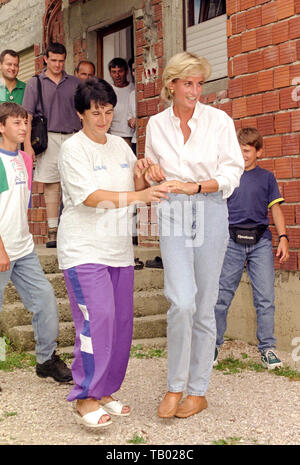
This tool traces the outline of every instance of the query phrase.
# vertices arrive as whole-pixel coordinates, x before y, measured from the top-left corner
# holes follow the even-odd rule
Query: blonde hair
[[[168,62],[164,70],[162,77],[162,86],[161,95],[162,99],[168,101],[172,100],[173,96],[170,91],[169,84],[176,79],[184,79],[190,76],[197,76],[201,74],[203,75],[204,81],[207,80],[211,73],[211,67],[207,59],[203,57],[199,57],[188,52],[182,52],[173,56]]]

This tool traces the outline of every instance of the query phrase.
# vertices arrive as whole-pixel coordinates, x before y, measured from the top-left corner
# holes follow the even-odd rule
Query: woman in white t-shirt
[[[68,397],[69,402],[76,400],[75,415],[79,422],[89,427],[102,427],[111,424],[110,415],[130,415],[130,408],[113,398],[112,394],[120,388],[125,375],[130,352],[133,322],[133,293],[134,259],[131,233],[133,203],[148,203],[166,198],[167,188],[162,186],[147,188],[143,175],[150,162],[145,159],[137,161],[128,144],[120,137],[108,134],[116,102],[116,96],[112,86],[103,80],[94,78],[80,84],[75,95],[75,107],[81,119],[83,129],[62,144],[59,159],[64,208],[61,217],[58,234],[58,257],[60,267],[63,271],[76,330],[76,337],[72,373],[75,385]]]
[[[157,182],[166,181],[172,193],[169,198],[158,205],[158,214],[160,226],[160,245],[164,269],[165,294],[171,304],[168,314],[168,369],[167,392],[158,409],[158,415],[163,418],[177,417],[186,418],[208,407],[205,395],[213,365],[216,335],[214,308],[218,294],[218,281],[228,240],[228,216],[226,199],[238,185],[244,164],[232,119],[221,110],[199,103],[204,81],[210,76],[210,66],[206,59],[184,52],[171,57],[163,73],[162,97],[173,104],[161,113],[151,117],[146,129],[146,144],[145,155],[154,161],[148,169],[148,179]],[[179,405],[185,388],[187,392],[185,400]]]

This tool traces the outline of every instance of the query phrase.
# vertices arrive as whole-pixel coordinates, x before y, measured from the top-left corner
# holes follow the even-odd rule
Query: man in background
[[[13,50],[7,49],[0,54],[0,71],[2,75],[2,80],[0,77],[0,104],[4,102],[9,102],[16,103],[22,105],[24,93],[26,85],[25,83],[17,79],[17,77],[19,70],[19,57],[18,53]]]
[[[131,93],[134,89],[134,83],[128,81],[128,64],[123,58],[115,58],[110,61],[108,66],[110,75],[113,82],[113,88],[117,96],[117,104],[114,109],[114,115],[109,132],[114,135],[121,136],[128,144],[131,148],[131,139],[135,130],[129,127],[127,115],[128,115],[129,99]]]
[[[78,64],[75,69],[75,76],[81,80],[81,81],[85,81],[85,80],[95,76],[96,72],[94,63],[90,62],[92,61],[83,60],[78,63]]]

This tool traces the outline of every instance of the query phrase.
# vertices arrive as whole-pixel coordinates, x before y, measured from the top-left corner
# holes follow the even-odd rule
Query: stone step
[[[141,290],[145,291],[153,289],[163,289],[163,270],[159,269],[144,268],[144,269],[135,271],[135,283],[134,288],[136,292]],[[67,298],[67,293],[65,283],[62,273],[51,273],[46,275],[48,279],[52,285],[55,293],[56,298]],[[9,282],[5,290],[4,295],[4,304],[10,304],[21,301],[21,299],[12,282]]]
[[[58,266],[57,254],[56,249],[47,249],[45,246],[41,245],[34,248],[39,257],[39,259],[45,273],[48,274],[52,274],[56,273],[61,272]],[[135,258],[139,258],[145,264],[147,260],[153,260],[156,256],[160,256],[160,247],[148,247],[134,246],[134,252]]]
[[[134,291],[134,317],[140,317],[159,314],[163,314],[167,312],[169,305],[161,289],[145,291]],[[11,327],[18,326],[25,326],[31,324],[32,317],[32,313],[25,309],[21,301],[16,303],[3,305],[2,311],[0,313],[0,329],[6,334]],[[59,298],[57,300],[59,316],[59,322],[68,322],[73,321],[72,315],[68,298]]]
[[[147,339],[161,337],[166,337],[166,315],[151,315],[134,319],[133,339]],[[28,351],[34,350],[35,344],[33,330],[31,325],[24,326],[16,326],[8,329],[6,334],[18,349]],[[60,331],[58,345],[59,348],[72,346],[74,344],[75,336],[75,330],[73,322],[60,322]]]

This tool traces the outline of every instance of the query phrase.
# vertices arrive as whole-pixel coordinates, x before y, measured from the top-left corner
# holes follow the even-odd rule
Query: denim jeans
[[[246,269],[251,281],[253,296],[253,301],[257,315],[257,338],[259,342],[258,349],[262,352],[267,349],[276,347],[276,340],[274,336],[274,314],[275,310],[274,299],[274,261],[271,240],[262,237],[257,244],[251,245],[237,244],[230,238],[224,261],[220,279],[218,300],[215,309],[215,313],[217,328],[217,346],[223,345],[228,310],[241,279],[245,262],[247,262]]]
[[[25,307],[33,313],[32,323],[36,344],[35,350],[38,363],[42,363],[51,358],[51,356],[57,345],[56,341],[59,331],[58,313],[56,301],[53,290],[51,285],[45,276],[36,253],[33,250],[31,253],[21,258],[11,262],[9,271],[4,272],[0,272],[0,311],[2,306],[3,300],[4,290],[10,279],[13,283],[20,296]]]
[[[186,389],[188,395],[204,395],[207,389],[213,365],[214,353],[216,338],[216,328],[214,310],[218,294],[218,283],[224,256],[228,240],[228,214],[226,200],[222,199],[221,192],[210,194],[198,194],[191,196],[180,194],[168,194],[169,198],[158,205],[158,211],[160,234],[160,245],[164,269],[164,277],[165,295],[171,305],[167,313],[168,370],[167,389],[171,392],[182,392]]]

